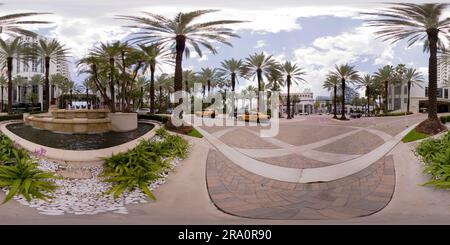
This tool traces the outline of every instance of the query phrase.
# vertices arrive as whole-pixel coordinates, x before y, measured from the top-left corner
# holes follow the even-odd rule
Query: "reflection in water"
[[[16,124],[11,124],[6,126],[8,130],[9,130],[20,137],[37,144],[54,148],[69,150],[91,150],[107,148],[125,143],[140,137],[152,129],[155,125],[146,123],[138,123],[138,129],[128,132],[111,132],[96,134],[62,134],[33,128],[22,123],[18,123]]]

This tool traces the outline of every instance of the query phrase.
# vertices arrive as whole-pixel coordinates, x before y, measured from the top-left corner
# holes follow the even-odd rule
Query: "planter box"
[[[137,113],[109,113],[108,115],[111,120],[112,131],[117,132],[124,132],[131,131],[137,129],[138,124],[137,121]]]

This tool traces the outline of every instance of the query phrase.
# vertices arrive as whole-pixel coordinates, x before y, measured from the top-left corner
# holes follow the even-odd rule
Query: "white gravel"
[[[126,205],[131,204],[145,203],[150,202],[148,198],[141,190],[135,190],[132,192],[124,192],[121,197],[116,199],[112,195],[104,193],[111,187],[111,184],[102,181],[99,175],[102,171],[102,167],[89,168],[93,177],[89,179],[60,179],[54,180],[58,188],[55,192],[51,194],[54,197],[47,202],[39,199],[33,199],[30,203],[22,196],[15,196],[14,200],[18,201],[20,204],[35,208],[42,214],[49,215],[61,215],[65,214],[86,215],[91,215],[108,212],[112,212],[122,214],[127,214],[128,212]],[[45,160],[39,160],[39,168],[43,170],[54,172],[58,169],[58,164]],[[150,184],[148,188],[152,191],[164,183],[168,173],[164,173],[162,178]],[[179,163],[180,159],[174,159],[171,163],[174,167]],[[3,188],[4,193],[8,192],[7,188]]]

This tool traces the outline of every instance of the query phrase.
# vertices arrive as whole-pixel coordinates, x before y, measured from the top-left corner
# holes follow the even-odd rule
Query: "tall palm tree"
[[[346,82],[350,82],[351,83],[357,81],[359,78],[358,71],[355,70],[354,67],[347,64],[343,65],[335,65],[335,70],[333,73],[341,82],[342,99],[341,102],[341,120],[346,120],[345,111],[345,94]]]
[[[21,102],[22,94],[23,89],[27,87],[27,82],[28,82],[27,78],[23,77],[24,76],[16,75],[12,80],[12,82],[13,86],[17,88],[17,102]]]
[[[3,74],[1,75],[0,76],[0,94],[1,92],[0,99],[0,112],[3,112],[4,100],[4,88],[8,86],[8,81]]]
[[[337,119],[337,93],[339,82],[339,80],[337,76],[336,77],[333,73],[329,73],[322,87],[330,91],[332,88],[333,90],[333,95],[334,93],[333,100],[333,112],[334,116],[332,117],[335,119]]]
[[[29,59],[43,59],[44,63],[44,77],[45,81],[44,85],[43,102],[43,109],[48,111],[50,103],[50,77],[49,79],[50,65],[52,63],[61,63],[66,61],[68,57],[68,49],[56,39],[47,40],[41,39],[36,43],[35,43],[29,47],[26,47],[24,50],[25,57]]]
[[[59,73],[55,73],[57,74],[52,74],[50,78],[51,88],[50,96],[51,100],[55,99],[55,93],[56,87],[57,87],[61,84],[63,84],[67,80],[69,79],[65,76]]]
[[[306,74],[301,67],[297,66],[297,64],[292,64],[291,62],[287,61],[281,66],[281,71],[284,76],[286,77],[287,93],[287,119],[291,119],[290,106],[290,88],[292,84],[292,83],[297,84],[300,82],[306,82],[303,77]]]
[[[234,98],[235,94],[235,89],[236,85],[238,82],[238,76],[243,74],[242,73],[243,66],[243,62],[240,58],[239,60],[233,58],[231,59],[222,61],[221,63],[221,67],[217,69],[219,69],[219,76],[223,78],[224,79],[230,79],[231,84],[230,85],[232,93],[233,98],[232,101],[232,108],[234,108],[234,117],[238,116],[237,115],[237,109],[235,105],[235,101],[236,102]]]
[[[450,4],[448,3],[430,3],[422,4],[402,3],[390,4],[392,7],[368,14],[380,17],[376,19],[368,20],[369,26],[379,27],[380,29],[374,33],[384,40],[388,40],[394,43],[406,39],[409,46],[419,42],[424,42],[424,51],[429,52],[428,87],[428,119],[421,123],[417,128],[418,131],[430,134],[434,134],[446,129],[437,116],[437,57],[438,49],[444,46],[441,38],[444,37],[450,33],[450,18],[444,16],[443,12]]]
[[[243,75],[249,79],[256,78],[258,83],[257,102],[257,112],[259,113],[260,108],[259,107],[260,102],[259,101],[259,92],[262,92],[263,82],[263,77],[268,78],[271,71],[277,64],[275,60],[271,55],[267,55],[262,52],[261,53],[257,53],[250,55],[245,59],[244,66],[242,71]],[[259,116],[256,121],[259,123]]]
[[[384,90],[383,95],[384,99],[383,101],[384,107],[384,111],[385,113],[389,111],[388,104],[389,106],[389,94],[388,92],[389,84],[395,82],[395,71],[394,67],[390,65],[387,65],[378,69],[377,73],[375,71],[374,78],[383,84],[383,88]]]
[[[424,83],[423,75],[415,69],[413,68],[407,68],[404,74],[403,82],[404,81],[406,81],[407,85],[407,113],[411,112],[410,111],[410,91],[412,86],[417,86],[422,87],[421,84]]]
[[[198,10],[185,13],[179,13],[172,19],[160,15],[144,12],[144,17],[118,15],[118,18],[133,21],[137,24],[128,27],[142,29],[134,34],[135,36],[132,40],[138,41],[142,44],[155,43],[159,43],[170,46],[176,52],[175,63],[175,68],[174,87],[176,92],[181,91],[183,86],[182,81],[182,64],[183,54],[188,58],[192,47],[198,55],[202,57],[201,45],[215,55],[218,51],[211,42],[217,42],[232,46],[227,40],[230,37],[239,37],[229,28],[225,28],[224,25],[241,23],[243,21],[229,20],[218,20],[200,23],[196,20],[202,16],[209,13],[217,12],[219,10]]]
[[[8,85],[8,113],[11,114],[12,112],[12,100],[13,94],[12,96],[13,89],[12,80],[13,60],[21,54],[23,50],[23,46],[21,42],[20,37],[17,37],[10,41],[5,41],[2,39],[0,39],[0,53],[1,65],[2,69],[6,69],[7,73]]]
[[[195,72],[191,70],[185,70],[184,72],[183,70],[182,77],[184,82],[184,86],[183,86],[188,97],[189,96],[191,95],[191,89],[192,89],[194,84],[197,80],[198,78]],[[176,92],[175,90],[174,92]]]
[[[248,85],[247,87],[242,90],[242,94],[245,95],[249,95],[250,101],[250,103],[249,110],[252,111],[252,99],[254,95],[258,93],[258,88],[256,88],[256,87],[252,85]]]
[[[163,90],[167,93],[167,97],[170,101],[170,97],[171,85],[172,84],[170,79],[171,79],[169,75],[165,73],[162,74],[156,77],[155,86],[158,87],[159,93],[159,113],[163,112],[162,111],[163,98],[164,98]],[[167,104],[167,108],[169,108],[169,104]]]
[[[46,14],[51,14],[49,13],[24,12],[26,13],[18,13],[1,16],[0,17],[0,33],[3,33],[8,34],[14,36],[19,35],[32,36],[36,36],[36,33],[33,32],[25,29],[20,26],[26,25],[43,24],[48,24],[52,22],[44,21],[43,21],[22,20],[22,18],[39,15]]]
[[[214,87],[216,84],[219,78],[218,70],[216,68],[212,68],[206,67],[208,68],[201,68],[201,71],[197,73],[201,82],[206,82],[206,87],[208,92],[208,96],[210,96],[211,91],[211,87]]]
[[[172,55],[169,51],[165,49],[159,44],[152,44],[148,46],[142,45],[138,45],[139,49],[143,54],[143,60],[144,64],[143,71],[150,71],[150,86],[149,90],[150,94],[150,113],[154,115],[155,107],[155,72],[159,65],[168,64],[173,64]]]
[[[373,93],[372,91],[372,87],[374,84],[374,79],[372,75],[366,74],[362,77],[361,76],[359,80],[358,78],[356,89],[364,88],[367,99],[367,115],[370,116],[370,97]]]

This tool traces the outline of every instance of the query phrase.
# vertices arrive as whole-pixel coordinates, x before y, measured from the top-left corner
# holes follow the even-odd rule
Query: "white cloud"
[[[336,64],[343,64],[348,63],[354,65],[358,71],[358,65],[373,59],[373,65],[380,65],[389,64],[394,57],[393,45],[375,39],[371,28],[361,26],[356,28],[350,32],[345,32],[335,36],[331,36],[321,37],[314,40],[311,46],[298,48],[294,52],[295,61],[302,66],[308,71],[306,78],[309,87],[313,88],[314,94],[329,94],[322,87],[323,82],[328,72],[333,69]]]
[[[267,46],[267,41],[265,40],[258,40],[255,46],[253,47],[256,49],[262,48],[266,46]]]

